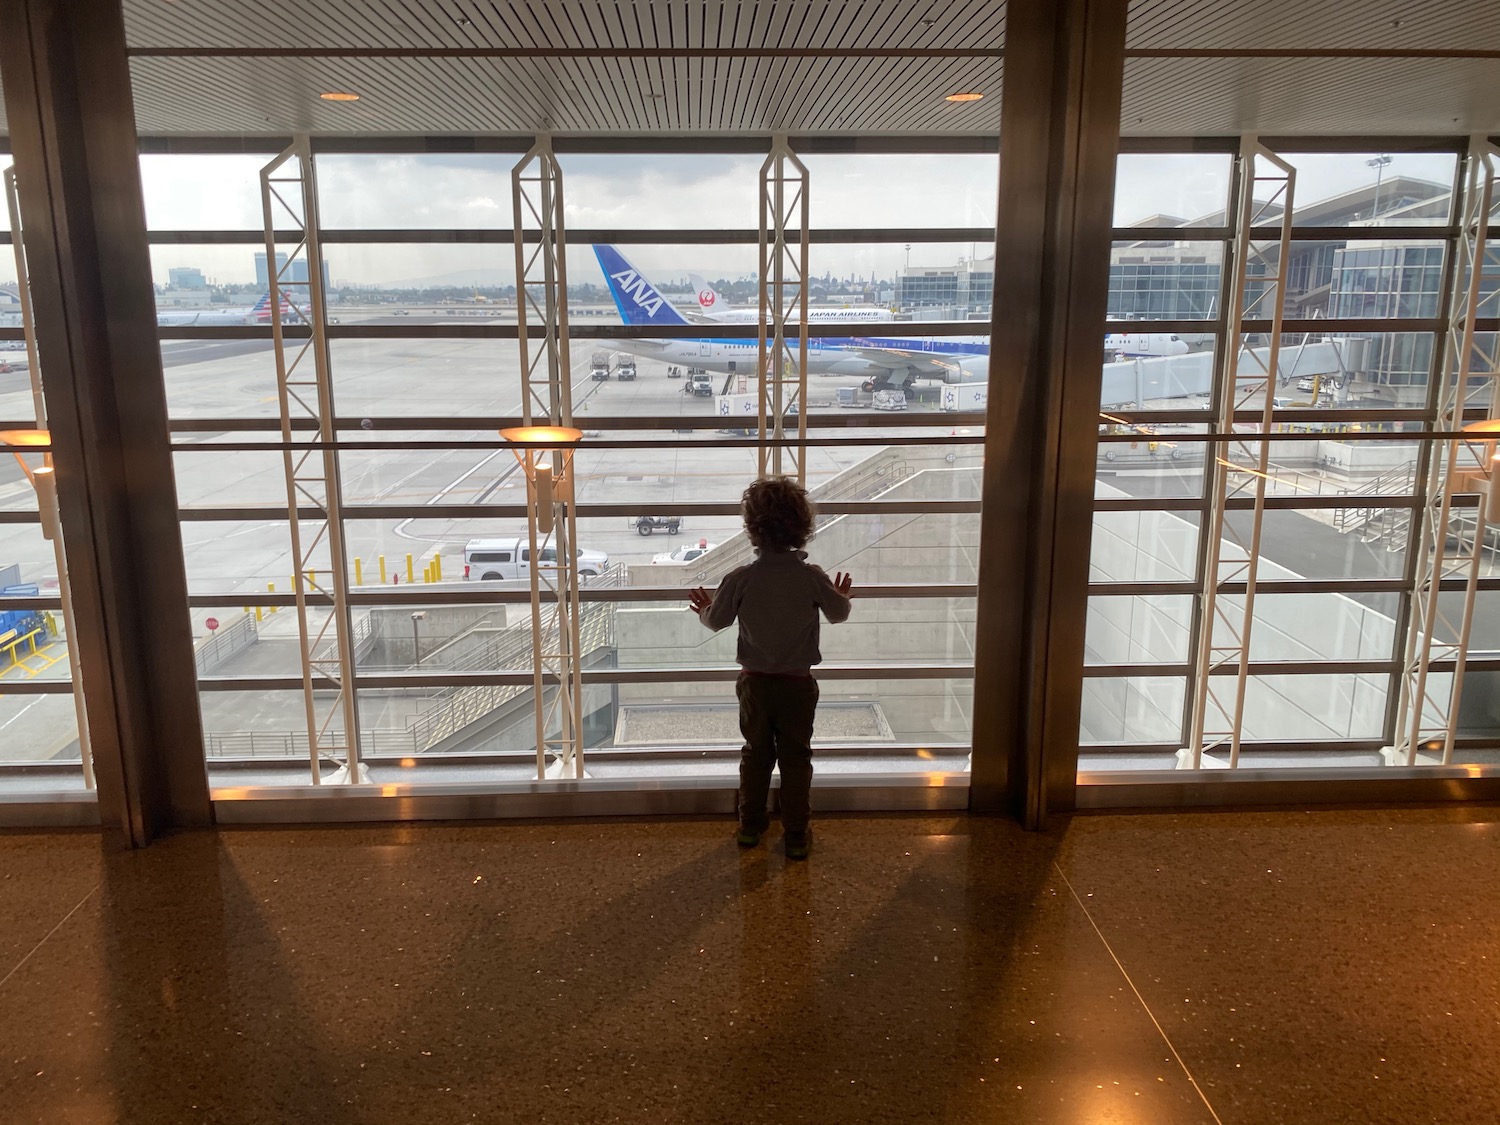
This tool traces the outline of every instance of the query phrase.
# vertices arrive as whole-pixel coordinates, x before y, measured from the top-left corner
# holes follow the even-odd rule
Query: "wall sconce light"
[[[37,495],[41,527],[45,539],[50,542],[55,539],[58,529],[58,515],[55,476],[50,453],[44,453],[44,464],[34,470],[23,457],[23,450],[50,447],[51,439],[49,431],[41,429],[24,429],[20,430],[0,431],[0,443],[10,447],[15,458]]]
[[[528,426],[500,430],[500,436],[514,445],[513,451],[526,476],[529,496],[534,509],[538,531],[543,535],[550,535],[554,528],[554,507],[556,503],[571,501],[571,466],[574,444],[582,439],[582,430],[558,426]]]
[[[1486,494],[1487,520],[1493,521],[1496,513],[1500,511],[1500,447],[1500,419],[1488,419],[1483,421],[1472,423],[1464,427],[1465,434],[1475,435],[1472,440],[1482,443],[1482,452],[1479,458],[1480,470],[1483,480],[1482,485]]]

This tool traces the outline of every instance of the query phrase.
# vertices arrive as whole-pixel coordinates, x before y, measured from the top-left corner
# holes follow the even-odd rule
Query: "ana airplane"
[[[987,381],[989,348],[987,336],[965,336],[934,338],[887,335],[815,337],[808,341],[808,370],[809,374],[863,376],[868,390],[908,387],[921,378],[950,384]],[[612,297],[625,324],[653,328],[709,327],[702,322],[691,322],[610,244],[593,246]],[[720,338],[708,334],[693,338],[620,340],[616,347],[642,357],[725,372],[754,372],[758,361],[758,343],[752,339]],[[846,320],[841,310],[822,310],[825,322]],[[749,317],[737,323],[756,323],[757,310],[743,310]]]
[[[267,291],[253,307],[209,310],[185,310],[181,312],[159,312],[157,316],[158,327],[183,327],[270,324],[272,319],[270,295]],[[297,323],[300,318],[293,308],[287,295],[283,293],[280,304],[282,324]]]
[[[756,323],[758,308],[732,308],[727,300],[713,288],[709,282],[699,274],[689,274],[689,279],[696,291],[699,313],[713,323]],[[893,317],[888,309],[867,305],[836,308],[826,307],[809,308],[808,318],[810,323],[892,321]]]

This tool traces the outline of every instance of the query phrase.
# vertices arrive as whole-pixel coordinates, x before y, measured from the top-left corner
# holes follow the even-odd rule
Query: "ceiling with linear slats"
[[[998,96],[978,103],[950,104],[943,97],[958,88],[999,91],[1000,59],[965,59],[938,67],[924,58],[623,58],[592,56],[559,58],[347,58],[316,60],[297,58],[135,58],[137,126],[142,133],[265,133],[308,132],[440,133],[553,131],[560,133],[833,133],[924,132],[995,133],[999,124]],[[359,102],[333,103],[318,100],[318,92],[331,89],[359,91]],[[183,105],[183,89],[214,89],[208,104]]]
[[[616,50],[621,49],[791,49],[994,48],[1003,44],[1004,4],[996,0],[617,0],[262,0],[255,4],[202,0],[126,0],[127,36],[132,49],[187,48],[504,48]]]
[[[1130,0],[1127,50],[1295,50],[1318,49],[1433,50],[1500,50],[1500,3],[1490,0],[1214,0]]]
[[[998,131],[1006,7],[1000,0],[262,0],[124,0],[139,129],[145,135],[334,133],[339,134],[756,134],[991,136]],[[1340,134],[1500,132],[1500,0],[1130,0],[1122,116],[1126,135]],[[359,102],[329,104],[316,96],[331,89],[359,92]],[[954,105],[943,95],[972,89],[987,94],[980,102]]]
[[[1127,58],[1121,129],[1127,135],[1231,135],[1255,131],[1266,135],[1424,134],[1500,133],[1500,59],[1370,58],[1215,58]]]

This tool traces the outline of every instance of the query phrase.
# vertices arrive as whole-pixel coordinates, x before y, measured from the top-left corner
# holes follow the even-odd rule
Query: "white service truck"
[[[530,576],[531,558],[529,539],[473,539],[464,548],[464,576],[466,580],[488,581],[526,579]],[[577,568],[581,577],[596,577],[604,573],[609,561],[606,553],[579,547],[576,552]],[[556,546],[550,544],[539,549],[539,569],[557,569]]]

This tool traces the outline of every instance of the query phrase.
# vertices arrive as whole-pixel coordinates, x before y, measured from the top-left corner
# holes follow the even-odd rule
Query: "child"
[[[833,581],[819,568],[806,562],[803,546],[813,534],[814,512],[804,489],[785,477],[756,480],[742,495],[742,512],[748,537],[757,550],[757,560],[726,575],[712,597],[703,587],[692,590],[689,603],[705,626],[716,631],[739,619],[737,662],[743,667],[735,688],[740,705],[740,727],[745,740],[741,755],[737,843],[753,848],[768,826],[767,802],[772,766],[780,766],[782,813],[787,858],[805,859],[810,851],[811,740],[819,689],[809,670],[819,662],[819,609],[835,625],[849,617],[851,577],[840,572]]]

